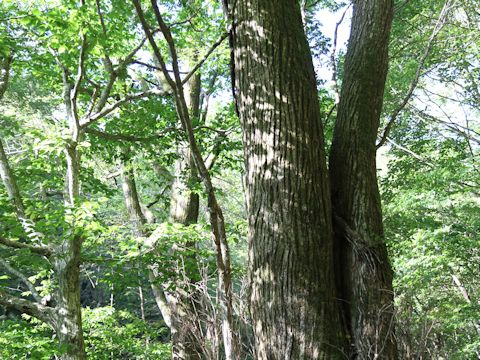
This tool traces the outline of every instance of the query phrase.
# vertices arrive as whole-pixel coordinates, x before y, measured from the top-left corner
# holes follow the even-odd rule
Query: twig
[[[131,101],[152,96],[161,96],[169,94],[169,92],[163,90],[155,89],[151,89],[137,93],[128,95],[114,103],[109,106],[105,107],[100,111],[86,117],[80,120],[80,126],[83,128],[100,119],[109,114],[113,111],[125,104]]]
[[[145,137],[141,137],[133,135],[107,133],[99,130],[88,128],[84,131],[95,136],[114,141],[118,141],[141,142],[146,142],[155,140],[161,138],[165,136],[170,132],[174,131],[178,131],[182,129],[175,127],[169,127],[158,133],[151,136]]]
[[[186,77],[182,80],[182,84],[184,84],[188,82],[188,81],[194,74],[204,63],[208,58],[221,43],[229,36],[229,32],[224,32],[220,37],[210,48],[206,53],[202,59],[195,65]]]
[[[338,31],[339,26],[341,25],[345,17],[345,16],[351,5],[350,3],[345,9],[340,19],[336,24],[334,33],[334,37],[332,46],[332,50],[330,59],[332,68],[332,79],[334,87],[335,98],[335,102],[336,106],[339,102],[340,98],[340,93],[338,83],[337,75],[336,54]],[[328,116],[327,119],[328,121]]]
[[[393,112],[376,147],[377,149],[385,144],[392,128],[401,112],[409,102],[417,86],[423,70],[425,62],[431,51],[435,39],[443,27],[448,13],[450,9],[451,0],[446,0],[444,5],[437,20],[434,28],[418,64],[415,75],[403,100]]]

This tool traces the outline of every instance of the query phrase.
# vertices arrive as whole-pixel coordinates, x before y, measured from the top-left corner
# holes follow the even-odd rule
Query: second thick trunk
[[[337,284],[344,307],[344,313],[353,346],[352,352],[360,359],[396,359],[397,355],[393,327],[393,305],[392,272],[384,240],[381,205],[376,172],[376,142],[388,64],[388,42],[392,18],[393,0],[356,0],[354,4],[351,34],[345,61],[345,69],[330,159],[330,176],[335,227]]]

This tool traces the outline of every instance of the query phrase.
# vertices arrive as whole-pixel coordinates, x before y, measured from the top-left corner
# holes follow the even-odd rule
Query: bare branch
[[[433,163],[416,153],[409,149],[397,143],[393,140],[391,138],[387,138],[388,143],[389,143],[396,148],[410,155],[421,162],[427,165],[431,168],[434,168],[435,166]]]
[[[22,313],[27,314],[36,318],[48,324],[53,325],[55,320],[55,309],[34,302],[10,295],[7,293],[0,290],[0,305],[13,309],[20,311]]]
[[[120,62],[119,68],[127,65],[133,62],[133,59],[135,55],[141,48],[145,43],[147,40],[147,38],[145,36],[140,42],[124,59],[121,63]],[[151,32],[154,34],[159,31],[158,29]]]
[[[177,87],[175,83],[168,73],[164,59],[157,45],[153,36],[153,32],[151,31],[149,26],[147,22],[139,0],[132,0],[138,17],[140,21],[145,34],[153,50],[155,57],[159,63],[161,69],[168,83],[173,90]]]
[[[9,240],[1,236],[0,237],[0,244],[11,248],[20,249],[26,249],[34,253],[48,257],[52,255],[53,253],[52,249],[49,247],[45,245],[33,245],[25,243],[19,241],[15,241]]]
[[[70,71],[64,63],[62,62],[58,53],[55,49],[49,47],[50,52],[54,58],[58,66],[62,70],[63,92],[63,99],[66,109],[67,116],[70,120],[73,116],[73,111],[71,99],[71,94],[72,86],[70,82]]]
[[[338,30],[344,19],[351,5],[348,5],[345,9],[340,19],[336,24],[335,28],[333,41],[331,54],[330,58],[332,69],[332,79],[334,88],[335,98],[335,104],[338,105],[340,98],[340,94],[337,76],[336,52],[337,46],[338,34]]]
[[[172,85],[176,85],[177,91],[183,92],[181,87],[182,83],[180,76],[179,62],[175,44],[170,29],[164,21],[160,11],[156,0],[150,0],[151,4],[154,11],[155,16],[160,29],[168,45],[171,58],[172,58],[172,64],[174,76],[175,81],[171,84],[173,88],[176,88]],[[166,77],[168,73],[165,66],[161,65],[162,69]]]
[[[10,264],[2,258],[0,258],[0,266],[2,266],[7,272],[16,277],[23,283],[25,284],[30,291],[32,295],[38,303],[41,303],[42,299],[41,297],[35,288],[34,284],[30,281],[28,279],[24,274],[10,266]]]
[[[335,103],[330,109],[327,114],[323,123],[323,126],[326,127],[330,118],[337,106],[337,103]]]
[[[98,113],[103,109],[107,102],[111,92],[111,90],[121,70],[125,68],[129,64],[133,62],[133,58],[137,52],[138,52],[145,42],[147,38],[143,38],[139,44],[114,68],[112,63],[108,55],[105,56],[104,63],[105,69],[109,75],[109,78],[107,84],[101,94],[100,99],[96,107],[96,112]]]
[[[85,71],[85,60],[87,48],[87,41],[85,35],[81,34],[81,47],[78,62],[77,74],[73,88],[70,97],[71,107],[73,119],[74,119],[78,126],[79,120],[77,106],[77,100],[80,89],[81,83],[83,79]]]
[[[85,127],[109,114],[118,108],[134,100],[135,100],[152,96],[159,96],[168,95],[170,92],[157,89],[150,89],[148,90],[128,95],[112,104],[106,107],[102,110],[84,118],[80,121],[80,125],[82,128]]]
[[[105,37],[107,36],[107,32],[106,27],[103,16],[100,5],[100,1],[98,0],[96,0],[96,3],[97,13],[99,17],[102,29],[102,31]]]
[[[471,140],[480,145],[480,133],[477,132],[468,127],[463,126],[453,121],[449,122],[438,118],[432,115],[413,106],[409,106],[422,120],[429,122],[433,122],[438,123],[446,127],[446,128],[454,133],[463,137],[467,140]]]
[[[162,71],[162,69],[158,67],[141,61],[137,60],[133,61],[133,63],[138,64],[144,66],[153,70],[160,71]]]
[[[182,84],[184,84],[188,82],[188,81],[194,74],[204,63],[208,58],[221,43],[229,36],[229,32],[224,32],[220,37],[210,48],[205,54],[203,58],[196,64],[188,74],[182,81]]]
[[[446,19],[451,6],[451,0],[446,0],[434,27],[417,67],[415,75],[403,100],[392,113],[389,120],[377,145],[376,146],[377,149],[385,144],[392,128],[397,120],[398,116],[408,103],[410,100],[417,86],[423,71],[426,59],[427,59],[432,49],[435,40],[438,34],[442,29],[445,24]]]
[[[94,91],[92,96],[91,97],[90,104],[88,108],[87,114],[89,114],[86,116],[90,116],[92,113],[96,103],[98,97],[99,91],[99,86],[94,86]]]

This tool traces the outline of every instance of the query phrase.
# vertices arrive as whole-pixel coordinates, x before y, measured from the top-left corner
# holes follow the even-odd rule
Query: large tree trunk
[[[244,134],[248,213],[249,217],[249,248],[251,287],[251,306],[257,359],[331,359],[344,358],[341,353],[344,341],[336,299],[333,269],[333,244],[330,201],[322,131],[314,70],[297,0],[238,0],[232,21],[236,26],[233,31],[234,72],[237,104]]]
[[[330,159],[330,175],[336,238],[337,268],[339,295],[344,301],[344,311],[355,352],[358,359],[397,359],[396,345],[393,330],[393,310],[392,272],[384,239],[381,205],[376,172],[376,142],[388,64],[388,42],[392,18],[393,0],[356,0],[354,4],[352,28],[345,63],[345,76],[343,82]]]

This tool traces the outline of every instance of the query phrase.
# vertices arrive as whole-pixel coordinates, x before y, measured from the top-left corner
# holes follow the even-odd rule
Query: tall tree
[[[251,311],[258,359],[340,359],[344,340],[337,307],[333,271],[333,245],[331,223],[330,196],[328,188],[323,136],[315,78],[311,55],[304,31],[298,1],[282,0],[278,1],[242,0],[225,4],[231,18],[235,95],[242,125],[245,157],[249,232],[249,248],[251,287]]]
[[[388,67],[388,43],[393,14],[393,0],[365,0],[354,2],[351,32],[345,62],[344,76],[330,157],[330,177],[335,228],[336,271],[339,296],[343,301],[346,321],[354,352],[360,359],[397,358],[396,344],[393,329],[393,303],[392,272],[384,239],[381,205],[377,181],[376,156],[376,142],[382,106],[385,83]]]
[[[45,24],[45,32],[50,34],[47,41],[35,32],[24,31],[29,37],[25,43],[37,45],[37,49],[29,54],[31,62],[42,62],[41,74],[52,86],[53,92],[57,92],[63,116],[56,129],[62,132],[61,146],[66,162],[64,178],[64,189],[59,191],[63,198],[62,217],[54,224],[55,230],[48,232],[40,215],[29,215],[4,151],[0,149],[0,167],[2,171],[2,178],[20,223],[29,242],[18,242],[2,237],[1,244],[11,248],[24,248],[45,257],[44,268],[53,270],[55,285],[52,301],[45,305],[42,298],[34,295],[35,301],[2,293],[0,297],[0,303],[5,306],[33,316],[50,325],[55,330],[60,346],[60,358],[67,360],[81,360],[86,358],[83,335],[80,296],[80,281],[81,249],[87,233],[81,207],[86,197],[80,190],[82,153],[81,148],[88,128],[130,101],[155,94],[164,94],[162,90],[155,89],[138,92],[130,92],[122,98],[119,83],[125,80],[126,69],[136,53],[144,43],[145,39],[127,52],[128,44],[119,44],[122,52],[114,63],[111,59],[111,53],[103,41],[100,46],[97,41],[106,30],[103,14],[100,7],[82,0],[77,3],[63,4],[44,12],[34,11],[26,16],[18,16],[27,19],[25,27]],[[35,285],[23,275],[25,285],[35,294]],[[101,26],[96,30],[88,25],[98,22]],[[95,82],[92,77],[100,77],[101,84]],[[2,262],[4,268],[9,268],[8,262]],[[70,16],[68,21],[64,21],[65,13]]]
[[[168,84],[172,91],[175,102],[176,111],[189,146],[196,169],[206,192],[208,201],[207,205],[213,240],[215,245],[218,276],[218,288],[219,314],[222,324],[223,342],[226,360],[239,358],[239,350],[238,335],[234,330],[233,307],[233,296],[230,252],[227,238],[224,217],[217,198],[217,193],[208,167],[202,156],[201,151],[194,132],[192,117],[186,99],[184,85],[193,74],[195,67],[182,80],[180,68],[179,56],[171,28],[165,21],[156,0],[151,0],[151,5],[159,28],[166,42],[174,73],[170,75],[165,58],[155,38],[147,21],[139,0],[132,0],[134,6],[143,29],[153,50],[156,61]],[[219,44],[226,36],[222,35],[219,41],[212,48]]]
[[[158,306],[166,323],[170,329],[172,342],[172,359],[202,359],[205,352],[202,348],[206,346],[197,327],[200,322],[196,317],[199,312],[194,307],[196,291],[192,279],[188,279],[188,273],[185,277],[189,281],[180,281],[181,266],[177,266],[179,276],[166,282],[162,280],[159,271],[153,268],[149,269],[149,276],[153,292]],[[190,189],[191,182],[199,182],[189,145],[182,139],[177,146],[177,153],[178,157],[175,162],[170,205],[170,221],[186,226],[197,223],[199,214],[199,195]],[[131,155],[126,150],[122,157],[122,189],[127,210],[130,220],[137,235],[146,237],[151,233],[146,229],[147,217],[141,204],[135,180],[135,175]],[[195,119],[199,118],[200,74],[198,70],[190,79],[186,88],[186,100],[190,112]],[[191,241],[184,244],[176,244],[180,247],[187,246],[185,253],[191,252],[187,259],[181,259],[191,268],[196,261],[194,251],[196,244]]]

